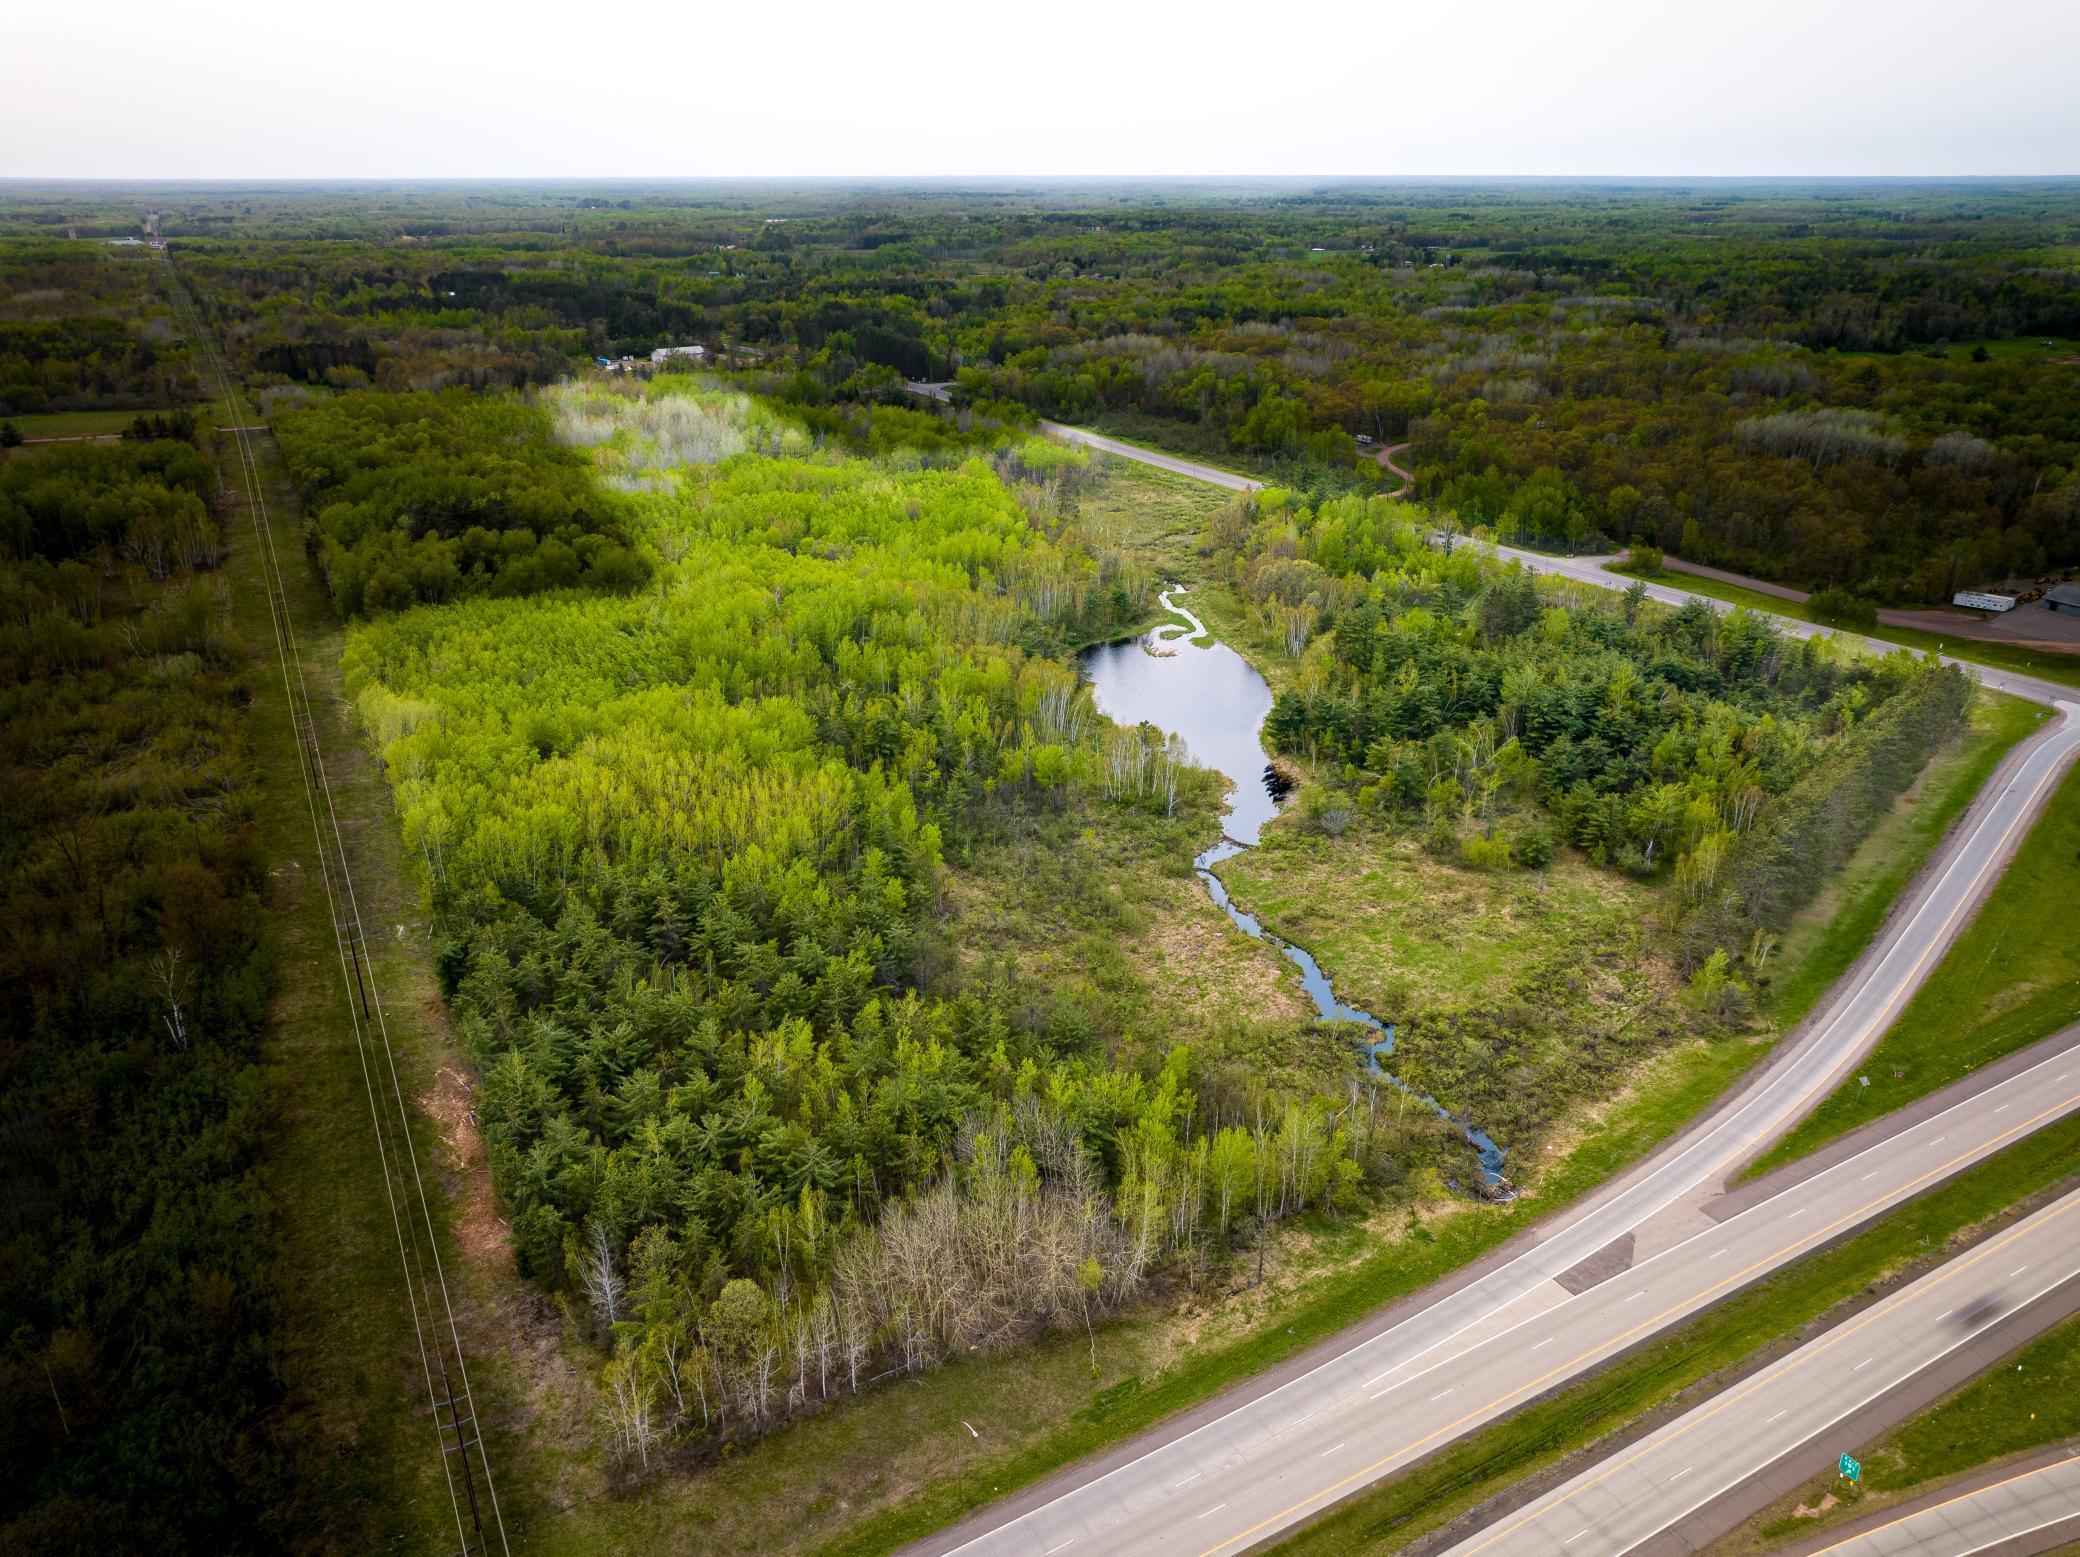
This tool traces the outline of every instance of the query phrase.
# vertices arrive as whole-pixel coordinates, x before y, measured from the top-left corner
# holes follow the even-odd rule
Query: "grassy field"
[[[1938,753],[1838,875],[1786,931],[1778,951],[1768,1010],[1780,1028],[1787,1030],[1807,1016],[1834,981],[1854,962],[1883,924],[1899,896],[1948,829],[1967,808],[2001,757],[2047,717],[2038,705],[1997,693],[1981,692],[1962,740]]]
[[[1855,1127],[1942,1087],[1976,1068],[2080,1019],[2080,940],[2053,928],[2070,925],[2074,903],[2080,903],[2080,766],[2068,773],[2014,860],[1975,917],[1862,1067],[1870,1085],[1847,1081],[1755,1165],[1758,1171],[1796,1158]]]
[[[0,417],[0,421],[11,421],[25,439],[72,437],[119,433],[131,425],[140,412],[128,410],[115,411],[96,410],[88,411],[42,413]]]
[[[1940,652],[1953,658],[2080,688],[2080,655],[2062,655],[1991,642],[1944,636],[1922,630],[1880,623],[1863,637],[1924,652]],[[1811,622],[1818,621],[1804,604],[1695,574],[1665,570],[1648,577],[1650,581],[1769,613]],[[1614,576],[1621,580],[1635,576],[1614,571]]]
[[[1946,1479],[2080,1434],[2080,1318],[2067,1320],[2016,1351],[1986,1373],[1856,1452],[1864,1465],[1859,1483],[1843,1483],[1839,1477],[1819,1476],[1770,1506],[1726,1538],[1728,1551],[1765,1550],[1798,1541],[1931,1490]]]
[[[1220,872],[1232,891],[1277,934],[1314,952],[1344,994],[1391,1021],[1393,1012],[1447,1001],[1481,1003],[1501,999],[1526,962],[1587,929],[1583,964],[1623,953],[1612,943],[1618,927],[1659,918],[1665,893],[1564,852],[1547,871],[1478,872],[1440,860],[1404,830],[1361,822],[1339,839],[1305,832],[1287,821],[1266,829],[1262,845],[1223,864]]]
[[[279,1257],[292,1442],[319,1479],[309,1490],[330,1550],[433,1550],[455,1544],[439,1446],[430,1420],[363,1075],[344,994],[251,521],[232,444],[224,445],[229,583],[240,631],[254,654],[254,739],[264,778],[258,825],[270,877],[270,927],[279,978],[263,1062],[281,1116],[269,1174],[282,1211]],[[481,1150],[468,1119],[467,1072],[434,985],[429,926],[404,866],[388,785],[351,725],[339,678],[341,628],[304,560],[294,500],[272,465],[272,444],[260,439],[276,546],[335,799],[349,838],[356,886],[405,1094],[414,1104],[415,1143],[443,1237],[443,1255],[496,1474],[504,1479],[546,1442],[573,1442],[589,1397],[555,1358],[559,1325],[537,1297],[519,1286],[491,1203]],[[516,1476],[507,1517],[524,1524],[543,1492]]]
[[[1511,1487],[1655,1412],[1687,1410],[1717,1390],[1733,1375],[1784,1353],[1957,1251],[1965,1241],[2023,1215],[2023,1203],[2045,1200],[2069,1187],[2080,1172],[2080,1121],[2066,1120],[2016,1145],[1951,1183],[1895,1211],[1842,1244],[1794,1263],[1643,1349],[1470,1437],[1338,1507],[1274,1549],[1300,1557],[1338,1557],[1398,1549]]]
[[[1952,361],[1970,361],[1975,349],[1983,348],[1992,360],[2005,362],[2054,359],[2080,355],[2080,341],[2033,336],[2016,338],[1986,338],[1949,344],[1938,348],[1916,348],[1914,355],[1940,355]],[[1838,354],[1845,359],[1882,358],[1886,353],[1845,351]]]

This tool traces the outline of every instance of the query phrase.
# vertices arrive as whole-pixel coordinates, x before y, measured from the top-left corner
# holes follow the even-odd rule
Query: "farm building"
[[[2045,597],[2045,604],[2049,609],[2066,614],[2080,615],[2080,585],[2062,584],[2049,590]]]

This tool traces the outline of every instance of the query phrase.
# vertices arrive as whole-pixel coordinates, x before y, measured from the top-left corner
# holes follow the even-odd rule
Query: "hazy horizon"
[[[1759,0],[1735,21],[1628,0],[1601,9],[1593,27],[1552,7],[1502,0],[1475,19],[1338,2],[1280,15],[1275,28],[1240,8],[1167,9],[1069,1],[1033,18],[921,0],[900,17],[822,3],[789,13],[784,31],[752,8],[694,10],[641,0],[577,31],[568,9],[529,2],[496,14],[372,0],[345,30],[330,16],[225,0],[173,11],[122,0],[111,9],[35,9],[14,24],[14,56],[33,64],[0,106],[0,177],[214,182],[631,179],[1089,178],[1128,168],[1224,168],[1226,177],[1433,179],[2056,177],[2080,174],[2080,95],[2070,91],[2069,64],[2080,44],[2080,6],[1989,0],[1961,26],[1954,8],[1919,0],[1890,5]],[[1209,178],[1207,173],[1140,173],[1138,179]]]

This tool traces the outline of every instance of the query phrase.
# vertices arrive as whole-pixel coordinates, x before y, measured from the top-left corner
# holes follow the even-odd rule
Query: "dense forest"
[[[1353,184],[1135,192],[1043,188],[957,196],[680,187],[631,193],[371,190],[356,196],[196,192],[160,218],[184,274],[266,403],[349,388],[521,387],[555,382],[589,359],[695,343],[799,405],[899,399],[904,378],[954,379],[962,402],[1084,421],[1262,468],[1325,491],[1378,480],[1351,439],[1411,440],[1423,497],[1504,534],[1556,545],[1641,538],[1694,560],[1895,601],[1938,601],[1957,588],[2080,562],[2080,292],[2069,260],[2080,198],[2069,184],[1992,187],[1382,187]],[[48,292],[54,229],[124,231],[109,197],[50,194],[0,211],[0,268],[13,294],[0,319]],[[14,410],[61,400],[23,381]]]
[[[597,487],[582,459],[553,441],[547,416],[526,405],[454,391],[443,394],[352,395],[283,415],[276,431],[284,459],[302,494],[312,554],[339,610],[348,616],[473,594],[518,595],[574,584],[623,591],[643,582],[646,567],[631,549],[611,495]]]
[[[1345,497],[1310,505],[1275,489],[1226,510],[1205,540],[1265,637],[1301,657],[1300,675],[1275,699],[1264,733],[1325,780],[1303,795],[1302,822],[1340,830],[1355,815],[1418,832],[1431,851],[1476,870],[1543,869],[1564,845],[1631,877],[1670,881],[1678,892],[1681,957],[1699,1004],[1720,1017],[1744,1014],[1784,927],[1834,873],[1936,749],[1960,731],[1972,694],[1969,679],[1902,651],[1881,659],[1846,652],[1833,642],[1788,637],[1756,614],[1653,606],[1637,584],[1625,596],[1537,580],[1473,544],[1439,555],[1429,515],[1393,499]],[[1537,1043],[1536,1036],[1569,1019],[1567,991],[1504,1010],[1382,1011],[1403,1026],[1395,1055],[1404,1072],[1521,1141],[1546,1129],[1569,1098],[1593,1092],[1628,1056],[1624,1046]]]
[[[268,979],[259,938],[261,869],[252,838],[253,762],[240,660],[211,571],[220,556],[213,464],[187,442],[147,442],[57,450],[0,461],[0,988],[0,1115],[6,1119],[0,1242],[0,1446],[9,1470],[0,1489],[0,1547],[16,1552],[261,1550],[282,1538],[259,1522],[285,1504],[270,1421],[280,1393],[273,1360],[272,1213],[258,1163],[272,1109],[254,1064]]]
[[[1061,651],[1134,622],[1147,608],[1148,582],[973,456],[901,467],[808,451],[806,437],[747,400],[664,388],[645,398],[568,392],[550,400],[565,435],[592,446],[603,478],[688,460],[679,479],[632,493],[633,521],[660,568],[655,588],[632,596],[574,588],[405,611],[355,630],[348,679],[395,783],[406,837],[445,929],[442,973],[485,1083],[480,1110],[525,1272],[573,1299],[613,1358],[608,1376],[618,1433],[640,1459],[681,1428],[751,1432],[881,1372],[1098,1318],[1136,1291],[1154,1269],[1296,1210],[1346,1199],[1374,1148],[1367,1106],[1205,1075],[1185,1050],[1115,1054],[1075,1004],[933,974],[934,915],[947,848],[1006,809],[1118,806],[1160,818],[1207,808],[1205,781],[1151,733],[1104,726]],[[775,454],[700,462],[760,442]]]
[[[113,250],[101,244],[62,240],[0,241],[0,416],[85,409],[171,409],[200,399],[202,391],[198,368],[163,290],[160,263],[142,247]]]
[[[99,242],[139,230],[129,193],[12,192],[0,206],[0,413],[141,412],[115,440],[0,453],[0,692],[5,708],[5,1089],[8,1182],[5,1544],[223,1550],[281,1543],[251,1521],[276,1460],[263,1098],[251,1070],[265,989],[244,693],[218,587],[217,475],[194,360],[163,297],[170,264],[219,335],[301,501],[308,557],[347,627],[344,683],[394,795],[515,1260],[594,1359],[620,1466],[725,1450],[885,1375],[1096,1324],[1154,1288],[1193,1283],[1292,1215],[1345,1212],[1464,1163],[1456,1135],[1388,1103],[1340,1029],[1285,1022],[1278,1042],[1334,1056],[1323,1073],[1246,1062],[1055,978],[949,945],[950,888],[1003,837],[1048,831],[1189,877],[1221,798],[1176,742],[1101,719],[1071,657],[1156,615],[1149,556],[1081,514],[1089,457],[1032,434],[1036,415],[1075,418],[1276,478],[1206,522],[1198,551],[1281,669],[1266,736],[1307,778],[1288,828],[1412,839],[1455,871],[1540,892],[1553,861],[1668,906],[1653,1010],[1603,1025],[1574,943],[1531,960],[1498,998],[1398,1011],[1397,1074],[1530,1151],[1657,1049],[1737,1024],[1766,985],[1777,937],[1962,721],[1970,684],[1907,655],[1876,660],[1780,635],[1763,621],[1533,580],[1445,527],[1561,547],[1632,540],[1869,599],[1906,599],[2080,560],[2080,316],[2068,258],[2080,194],[2060,184],[1974,192],[1291,187],[848,196],[825,191],[188,191],[151,207],[168,254]],[[1358,438],[1410,443],[1416,501],[1389,501]],[[699,344],[730,381],[649,367],[665,345]],[[951,410],[907,397],[913,378],[951,383]]]

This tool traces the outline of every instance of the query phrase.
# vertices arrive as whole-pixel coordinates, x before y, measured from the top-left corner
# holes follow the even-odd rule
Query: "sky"
[[[79,1],[18,7],[0,38],[8,86],[0,95],[0,176],[168,179],[1295,174],[1299,175],[1858,176],[2080,174],[2080,0],[1657,0],[1299,3],[875,0],[619,0],[613,4],[360,0],[350,3]]]

